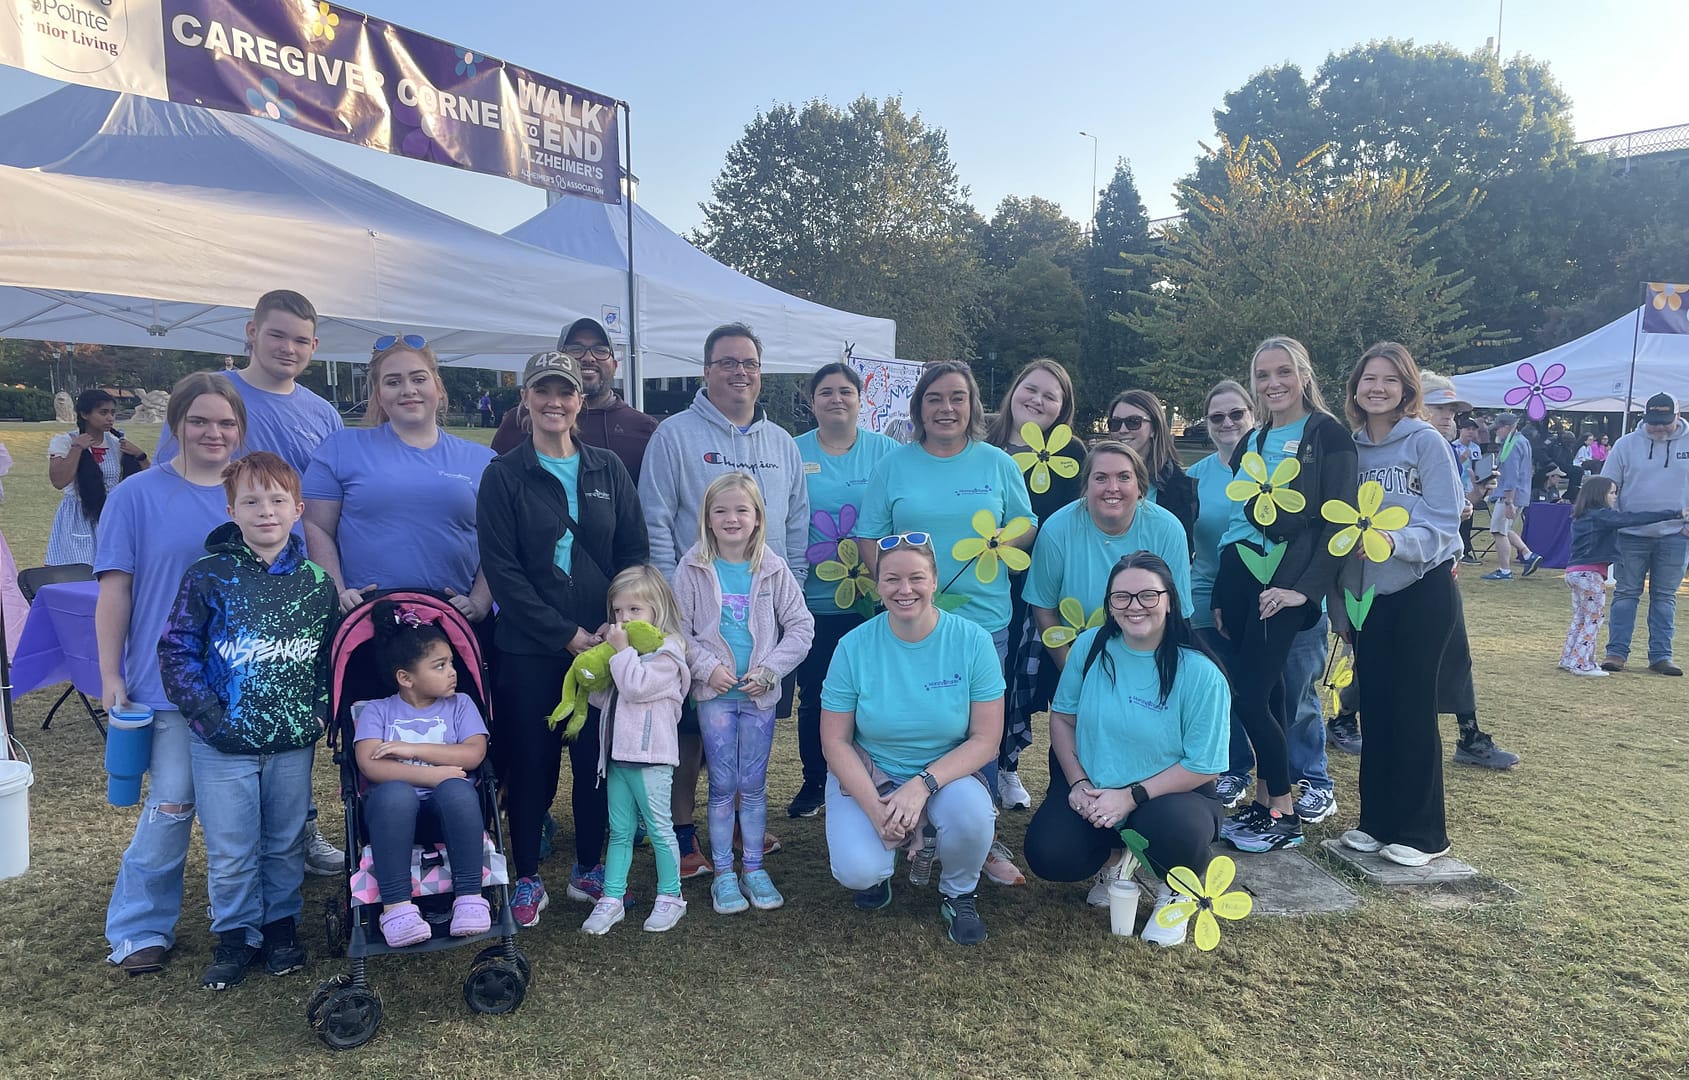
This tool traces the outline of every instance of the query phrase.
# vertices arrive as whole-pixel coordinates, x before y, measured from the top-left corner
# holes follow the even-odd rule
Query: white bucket
[[[0,760],[0,880],[21,875],[29,868],[29,832],[28,789],[33,783],[33,771],[29,762],[18,760]]]

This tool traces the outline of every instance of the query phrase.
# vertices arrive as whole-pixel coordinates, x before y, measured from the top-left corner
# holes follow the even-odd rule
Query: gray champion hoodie
[[[1689,505],[1689,423],[1679,416],[1669,434],[1655,438],[1643,424],[1616,441],[1600,474],[1618,485],[1618,510],[1625,512],[1664,510],[1680,510]],[[1676,519],[1621,529],[1621,533],[1641,537],[1665,537],[1680,531],[1684,523]]]
[[[709,399],[701,387],[689,408],[659,423],[646,450],[638,485],[648,530],[651,562],[672,582],[681,556],[697,542],[703,493],[715,478],[733,472],[744,472],[755,478],[765,505],[766,519],[765,542],[772,552],[787,562],[801,585],[808,573],[805,557],[809,525],[809,503],[802,459],[794,437],[767,418],[760,403],[746,432],[741,432]]]
[[[1447,443],[1436,429],[1421,419],[1402,418],[1381,443],[1373,444],[1365,426],[1354,434],[1361,484],[1376,480],[1384,489],[1383,507],[1401,506],[1409,511],[1408,525],[1391,533],[1395,551],[1385,563],[1375,563],[1353,554],[1348,558],[1339,583],[1359,596],[1367,586],[1375,586],[1379,595],[1391,595],[1417,582],[1431,569],[1459,555],[1463,547],[1459,534],[1460,479]]]

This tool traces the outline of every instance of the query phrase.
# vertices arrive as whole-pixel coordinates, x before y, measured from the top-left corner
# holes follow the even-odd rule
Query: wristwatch
[[[939,792],[940,786],[935,777],[927,770],[923,770],[917,775],[924,783],[928,790],[930,795],[935,795]]]
[[[1149,801],[1151,797],[1141,783],[1132,783],[1128,789],[1134,801],[1135,807],[1142,807]]]

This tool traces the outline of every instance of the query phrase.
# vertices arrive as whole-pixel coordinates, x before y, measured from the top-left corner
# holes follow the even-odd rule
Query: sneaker
[[[1649,666],[1649,670],[1657,674],[1665,676],[1682,676],[1684,671],[1670,660],[1666,659],[1652,662]]]
[[[330,876],[343,874],[346,866],[345,854],[322,836],[319,828],[313,827],[311,835],[307,842],[306,851],[305,868],[309,873],[321,876]]]
[[[779,852],[783,845],[776,835],[765,829],[762,855],[766,856]],[[742,834],[739,826],[736,821],[732,843],[733,848],[742,856],[744,852]]]
[[[1403,866],[1414,867],[1424,866],[1437,858],[1447,855],[1451,848],[1447,846],[1437,852],[1428,852],[1403,844],[1388,844],[1381,848],[1380,853],[1385,859]]]
[[[1602,670],[1613,673],[1621,672],[1625,669],[1626,658],[1618,656],[1614,654],[1607,654],[1599,665]]]
[[[1265,852],[1299,846],[1305,841],[1300,820],[1294,812],[1287,814],[1263,806],[1250,822],[1237,825],[1227,840],[1238,850],[1252,852]]]
[[[1229,810],[1236,808],[1243,799],[1249,788],[1249,777],[1246,775],[1227,773],[1221,776],[1216,783],[1216,793],[1224,808]]]
[[[1340,838],[1342,845],[1352,850],[1364,853],[1376,853],[1383,847],[1382,843],[1364,831],[1354,829],[1343,832]]]
[[[1362,753],[1363,739],[1359,726],[1358,716],[1354,713],[1340,713],[1327,723],[1327,744],[1341,752],[1355,755]]]
[[[680,860],[680,875],[682,879],[689,879],[713,873],[713,864],[707,859],[699,848],[695,847],[692,851],[684,853]]]
[[[558,827],[555,819],[552,814],[548,811],[543,818],[540,831],[539,858],[542,862],[549,858],[553,852],[553,840]]]
[[[601,897],[594,905],[591,912],[581,926],[581,932],[601,937],[625,917],[625,908],[621,898]]]
[[[1482,576],[1482,580],[1501,581],[1512,581],[1514,576],[1511,570],[1497,569]]]
[[[686,912],[687,904],[682,897],[660,893],[654,902],[652,911],[643,924],[643,930],[650,932],[664,932],[672,929]]]
[[[1468,742],[1458,744],[1452,759],[1458,763],[1500,770],[1510,769],[1520,762],[1520,756],[1497,746],[1490,734],[1480,733]],[[1590,669],[1600,674],[1599,669]]]
[[[741,879],[744,894],[749,897],[750,904],[760,910],[774,910],[783,906],[785,899],[775,886],[766,870],[757,869],[745,871]]]
[[[1295,803],[1295,815],[1305,824],[1319,824],[1331,816],[1337,810],[1337,802],[1333,788],[1314,787],[1306,778],[1298,781],[1298,792]]]
[[[1256,827],[1258,818],[1264,813],[1265,808],[1261,804],[1251,801],[1242,808],[1222,821],[1219,831],[1220,839],[1228,841],[1241,829]]]
[[[1146,921],[1140,934],[1141,940],[1163,947],[1172,947],[1182,944],[1187,937],[1190,920],[1184,920],[1175,927],[1169,928],[1163,926],[1156,920],[1159,913],[1175,900],[1172,889],[1164,884],[1160,887],[1152,912]]]
[[[982,869],[985,875],[996,884],[1007,886],[1025,885],[1026,880],[1024,875],[1013,860],[1013,854],[1000,840],[994,839]]]
[[[1612,673],[1598,666],[1591,666],[1587,667],[1568,667],[1563,669],[1575,675],[1587,677],[1609,677]]]
[[[245,931],[241,929],[222,931],[212,964],[204,971],[200,985],[202,989],[220,991],[229,989],[244,981],[249,967],[259,954],[259,950],[247,944]]]
[[[413,902],[407,901],[389,906],[381,913],[378,922],[383,941],[391,948],[403,948],[428,940],[431,936],[431,928]]]
[[[892,898],[892,889],[890,877],[876,885],[854,893],[853,900],[854,905],[858,910],[871,911],[879,910],[889,905]]]
[[[711,888],[712,904],[715,911],[720,914],[732,914],[747,911],[750,903],[740,889],[738,875],[730,871],[716,874]]]
[[[1468,565],[1482,565],[1482,559],[1475,554],[1466,554],[1461,559],[1462,563]]]
[[[1018,772],[1008,771],[999,771],[999,781],[1000,805],[1005,809],[1030,809],[1032,804],[1030,795],[1018,776]]]
[[[518,880],[511,903],[511,914],[521,928],[530,928],[537,925],[540,919],[540,914],[549,903],[549,899],[539,875],[528,877],[522,877]]]
[[[1119,861],[1111,865],[1106,865],[1094,876],[1092,885],[1086,896],[1086,903],[1091,907],[1105,908],[1110,907],[1109,888],[1112,883],[1120,879],[1122,869],[1126,864],[1126,860],[1123,856]]]
[[[454,897],[449,934],[453,937],[468,937],[486,933],[491,929],[491,916],[490,905],[485,897],[478,895]]]
[[[265,969],[271,976],[284,976],[300,970],[307,964],[306,948],[298,941],[296,922],[291,918],[283,918],[262,926],[264,941],[262,948]]]
[[[825,796],[823,785],[813,785],[805,784],[790,803],[787,810],[788,818],[805,818],[817,816],[824,806]]]
[[[972,893],[958,897],[945,897],[941,903],[941,913],[946,923],[948,936],[951,941],[959,945],[976,945],[984,942],[987,938],[986,926],[977,911],[977,894]]]
[[[1539,568],[1543,561],[1543,556],[1534,552],[1529,554],[1525,558],[1525,564],[1522,570],[1521,576],[1526,577],[1530,576]]]
[[[604,869],[602,863],[589,869],[577,863],[573,865],[565,894],[570,900],[595,904],[603,897]]]

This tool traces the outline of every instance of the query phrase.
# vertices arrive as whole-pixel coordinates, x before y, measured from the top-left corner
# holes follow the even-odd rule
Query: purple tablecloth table
[[[1528,548],[1543,557],[1543,565],[1561,570],[1568,564],[1571,554],[1572,505],[1568,502],[1551,503],[1545,502],[1533,502],[1525,509],[1522,537]]]
[[[38,689],[69,681],[75,691],[99,701],[102,690],[94,615],[99,586],[95,582],[83,581],[45,585],[37,592],[24,627],[11,669],[14,695],[21,696]],[[94,704],[84,701],[97,727],[104,730]],[[73,692],[67,689],[52,712]]]

